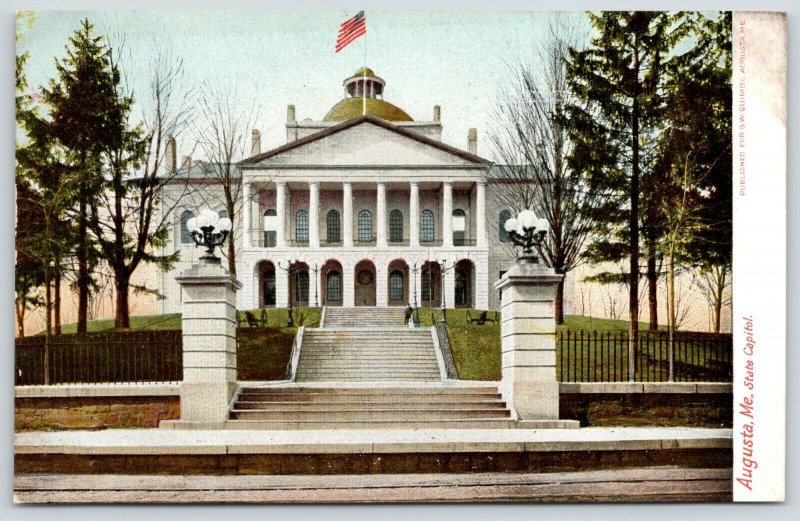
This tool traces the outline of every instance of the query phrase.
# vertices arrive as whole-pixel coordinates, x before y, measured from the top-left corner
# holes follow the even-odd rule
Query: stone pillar
[[[276,247],[286,247],[286,238],[285,234],[286,226],[286,182],[276,182],[276,212],[277,216],[276,231]]]
[[[477,247],[482,248],[487,247],[487,236],[486,213],[486,183],[482,181],[479,181],[476,186],[476,196],[477,200],[476,217],[477,239]]]
[[[237,385],[236,360],[236,292],[242,285],[219,264],[201,260],[199,264],[183,272],[176,279],[181,286],[182,296],[183,364],[183,378],[180,388],[181,422],[223,423],[227,420],[230,401],[236,391]]]
[[[409,212],[409,219],[410,233],[409,235],[411,247],[419,247],[419,188],[417,182],[410,182],[410,189]]]
[[[248,248],[252,246],[252,215],[251,192],[252,186],[250,182],[245,182],[243,185],[243,203],[242,207],[243,211],[243,229],[244,247]]]
[[[442,208],[442,231],[443,247],[453,247],[452,218],[452,182],[444,182],[442,189],[442,197],[443,201]]]
[[[343,247],[353,247],[353,205],[352,184],[349,182],[343,182],[343,189]]]
[[[275,259],[275,268],[276,302],[276,307],[288,307],[289,299],[289,276],[286,270],[279,268],[277,264],[279,260]]]
[[[388,307],[388,266],[377,260],[375,261],[376,271],[376,307]]]
[[[309,182],[309,246],[316,248],[320,247],[319,228],[319,182]]]
[[[355,266],[349,263],[342,262],[342,295],[343,301],[342,303],[343,307],[355,307],[355,276],[354,272]]]
[[[388,247],[386,229],[386,187],[385,183],[377,183],[377,248],[384,248]]]
[[[446,265],[447,271],[442,270],[444,285],[444,295],[446,309],[453,309],[455,305],[455,270],[453,267],[452,259],[449,259]]]
[[[556,372],[556,327],[554,315],[554,305],[557,286],[563,277],[541,264],[518,262],[495,286],[501,293],[502,330],[502,375],[501,388],[508,404],[519,420],[559,420],[559,385]]]

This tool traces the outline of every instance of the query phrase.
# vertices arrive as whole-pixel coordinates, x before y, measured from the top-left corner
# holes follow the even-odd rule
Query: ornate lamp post
[[[319,301],[318,296],[318,274],[319,270],[318,263],[315,263],[314,266],[313,271],[315,275],[314,281],[314,285],[315,303],[314,308],[319,307],[318,304]]]
[[[187,221],[187,228],[190,232],[192,238],[197,245],[206,247],[206,254],[200,258],[202,261],[213,264],[220,264],[221,258],[214,256],[215,248],[223,245],[231,230],[231,221],[226,217],[220,218],[217,213],[208,209],[201,211],[197,217],[192,218]]]
[[[276,265],[281,269],[286,272],[289,280],[288,288],[288,314],[287,327],[294,327],[293,312],[291,289],[291,276],[294,271],[293,265],[296,263],[295,259],[291,259],[287,261],[285,268],[279,260]]]
[[[537,218],[533,211],[529,210],[524,210],[519,213],[517,217],[508,219],[504,224],[504,228],[515,245],[519,246],[523,248],[523,255],[517,259],[518,263],[538,264],[539,258],[533,252],[534,247],[538,248],[549,230],[549,224],[547,220],[543,218]]]
[[[415,262],[412,267],[411,270],[414,276],[413,279],[413,286],[414,290],[413,294],[414,310],[415,311],[414,322],[415,326],[418,326],[420,322],[419,320],[419,316],[417,296],[416,279],[417,273],[421,270],[421,266],[419,267],[417,266],[417,262]]]
[[[441,307],[442,315],[441,324],[446,325],[447,321],[446,316],[446,295],[445,284],[446,272],[455,268],[455,264],[451,265],[450,268],[446,267],[447,259],[443,257],[440,261],[441,269]]]

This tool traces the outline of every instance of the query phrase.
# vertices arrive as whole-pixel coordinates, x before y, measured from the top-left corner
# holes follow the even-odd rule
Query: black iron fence
[[[625,331],[573,331],[568,330],[557,333],[558,346],[556,364],[560,382],[620,382],[629,381],[629,334]],[[673,382],[730,382],[732,378],[732,334],[693,333],[677,332],[674,339]],[[670,342],[666,332],[648,332],[641,332],[634,357],[634,382],[669,382]]]
[[[15,385],[31,385],[85,383],[122,383],[177,382],[182,381],[182,335],[180,330],[99,333],[82,336],[74,335],[38,336],[15,339]]]

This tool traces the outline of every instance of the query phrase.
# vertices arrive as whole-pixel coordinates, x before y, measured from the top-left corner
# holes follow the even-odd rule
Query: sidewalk
[[[686,449],[731,449],[733,430],[671,427],[619,427],[613,428],[549,429],[377,430],[349,430],[264,431],[248,430],[181,431],[162,429],[120,429],[100,431],[65,431],[16,433],[14,445],[16,454],[162,455],[167,454],[309,454],[313,453],[366,454],[445,452],[530,452]]]

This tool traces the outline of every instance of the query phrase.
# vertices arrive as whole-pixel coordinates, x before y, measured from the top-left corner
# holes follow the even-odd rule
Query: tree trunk
[[[62,335],[61,318],[61,282],[60,269],[57,261],[57,264],[54,275],[54,288],[53,309],[54,331],[55,335]]]
[[[117,276],[115,285],[116,289],[115,322],[115,329],[130,329],[129,294],[129,280],[123,275]]]
[[[656,258],[656,241],[652,232],[648,232],[647,246],[648,250],[647,268],[648,290],[649,314],[649,330],[654,331],[658,331],[658,311],[657,294],[658,276]]]
[[[556,324],[561,325],[564,323],[564,279],[563,277],[557,286],[557,290],[555,302],[555,316]]]
[[[668,316],[668,347],[669,369],[668,382],[674,382],[674,339],[676,319],[675,290],[674,248],[671,244],[669,253],[667,269],[667,294]]]
[[[717,284],[715,291],[714,310],[714,332],[719,333],[721,329],[721,311],[723,302],[725,285],[727,276],[725,268],[724,267],[719,269],[718,275],[715,279]]]
[[[629,344],[628,377],[629,381],[634,381],[635,377],[636,358],[638,353],[638,339],[639,333],[638,322],[639,242],[639,182],[640,176],[639,153],[639,115],[638,88],[635,88],[633,99],[631,124],[632,168],[630,190],[629,237],[630,262],[629,267],[630,272],[629,295]],[[638,47],[634,51],[634,58],[633,69],[638,72],[640,64]],[[638,38],[634,45],[638,46]]]
[[[84,193],[85,188],[82,188],[80,197],[79,210],[77,244],[77,249],[76,254],[78,265],[78,275],[77,279],[78,291],[78,314],[76,328],[77,335],[85,335],[87,331],[89,296],[88,257],[87,238],[87,221],[86,217],[87,211],[86,197]]]
[[[15,299],[15,310],[17,321],[17,338],[25,338],[25,329],[24,325],[25,313],[25,307],[24,300],[20,302],[20,299]]]
[[[232,277],[236,277],[236,261],[235,256],[236,252],[233,233],[231,233],[227,241],[228,251],[228,258],[229,272]]]

